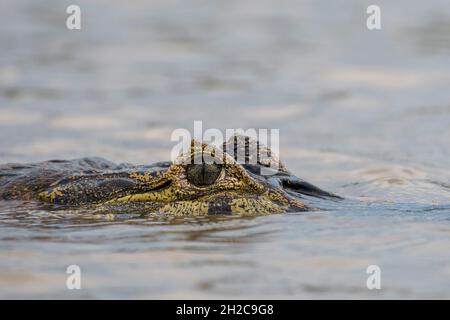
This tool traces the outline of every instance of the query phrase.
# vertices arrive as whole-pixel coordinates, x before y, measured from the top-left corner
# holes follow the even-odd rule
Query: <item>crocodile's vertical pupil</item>
[[[216,164],[208,164],[202,163],[204,164],[192,164],[188,165],[186,170],[187,172],[187,178],[189,182],[195,185],[200,186],[204,186],[213,184],[218,178],[220,174],[222,169],[220,165]]]

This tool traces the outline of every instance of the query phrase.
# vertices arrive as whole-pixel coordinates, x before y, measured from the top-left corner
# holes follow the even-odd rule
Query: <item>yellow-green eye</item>
[[[222,171],[222,166],[218,164],[208,164],[204,163],[202,164],[191,164],[187,165],[186,172],[187,180],[192,184],[196,186],[206,186],[211,185],[216,182],[220,175]]]

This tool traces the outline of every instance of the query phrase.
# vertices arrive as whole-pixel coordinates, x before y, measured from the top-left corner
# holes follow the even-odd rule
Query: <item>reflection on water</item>
[[[100,156],[115,162],[147,163],[170,159],[170,134],[174,128],[193,129],[193,120],[203,120],[204,128],[280,128],[281,157],[294,173],[311,182],[347,198],[341,202],[306,199],[322,211],[249,218],[204,217],[189,218],[95,215],[85,212],[50,211],[32,203],[0,202],[0,298],[419,298],[449,298],[450,262],[448,255],[450,223],[450,144],[449,39],[450,3],[446,0],[420,2],[378,0],[382,13],[382,31],[370,32],[365,27],[365,2],[285,1],[283,5],[270,1],[134,1],[126,4],[118,1],[77,1],[82,9],[82,31],[65,30],[65,10],[71,1],[1,1],[0,12],[9,12],[0,22],[0,162],[36,162],[42,160]],[[83,291],[69,291],[65,287],[67,265],[81,265]],[[382,291],[366,290],[366,268],[373,263],[382,269]]]
[[[193,295],[197,297],[250,297],[327,298],[336,296],[348,298],[357,297],[409,298],[424,297],[447,297],[448,255],[444,254],[448,245],[450,206],[423,206],[344,202],[339,206],[339,210],[245,218],[213,217],[169,218],[117,216],[111,217],[76,214],[53,214],[47,211],[21,211],[6,208],[0,219],[1,234],[0,241],[2,268],[0,278],[8,287],[4,297],[53,297],[62,295],[67,298],[111,297],[120,296],[131,298],[178,298]],[[371,264],[383,265],[383,283],[385,288],[382,292],[372,293],[365,288],[365,268]],[[79,264],[83,270],[83,290],[78,292],[64,290],[64,269],[71,264]],[[414,277],[417,271],[429,270],[419,278]],[[440,279],[432,275],[437,272],[441,275]]]

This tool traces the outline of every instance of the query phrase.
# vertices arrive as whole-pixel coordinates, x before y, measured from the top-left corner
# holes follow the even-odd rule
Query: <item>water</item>
[[[281,157],[293,172],[318,186],[346,197],[344,202],[313,201],[322,211],[249,218],[196,218],[176,219],[124,217],[94,217],[88,214],[58,214],[30,208],[24,203],[0,203],[0,298],[265,298],[450,298],[450,170],[449,166],[450,150],[450,3],[445,0],[412,3],[408,1],[376,1],[382,11],[382,31],[368,31],[365,26],[367,1],[200,1],[77,1],[82,10],[82,31],[65,30],[65,9],[72,1],[3,1],[0,6],[0,57],[0,162],[32,162],[55,158],[66,159],[88,156],[100,156],[116,162],[148,163],[169,159],[173,128],[193,129],[193,120],[202,120],[205,128],[280,128]],[[73,263],[82,268],[82,290],[66,290],[66,268]],[[366,267],[373,264],[381,267],[381,290],[366,289]]]

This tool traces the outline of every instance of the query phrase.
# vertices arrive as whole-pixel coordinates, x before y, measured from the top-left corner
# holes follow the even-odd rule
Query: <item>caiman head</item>
[[[119,213],[139,212],[185,216],[192,215],[263,215],[286,212],[311,210],[302,202],[302,195],[322,197],[335,197],[334,195],[324,191],[292,175],[287,169],[271,152],[268,148],[260,147],[258,143],[241,136],[238,140],[235,136],[220,149],[193,141],[189,152],[182,154],[173,162],[158,163],[154,166],[146,167],[127,167],[100,174],[73,176],[60,180],[47,190],[39,194],[39,199],[67,206],[89,205],[100,211]],[[247,151],[252,147],[257,151],[255,156]],[[239,161],[239,155],[243,155],[243,162]]]

